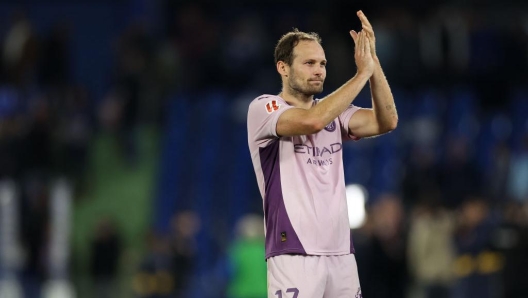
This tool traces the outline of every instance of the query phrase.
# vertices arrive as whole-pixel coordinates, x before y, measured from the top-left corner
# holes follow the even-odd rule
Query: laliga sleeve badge
[[[279,109],[281,105],[281,104],[278,103],[277,100],[272,100],[265,104],[267,113],[270,114]]]

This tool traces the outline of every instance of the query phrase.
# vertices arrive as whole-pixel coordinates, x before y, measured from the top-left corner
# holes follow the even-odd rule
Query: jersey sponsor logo
[[[297,154],[305,154],[310,155],[314,157],[320,157],[318,158],[308,158],[306,164],[318,166],[329,166],[334,164],[332,157],[332,155],[342,150],[342,143],[334,143],[327,146],[321,147],[314,146],[314,147],[301,144],[294,144],[294,152]]]
[[[335,131],[336,127],[335,121],[332,121],[331,123],[327,125],[324,129],[329,132],[331,132]]]
[[[279,109],[281,105],[281,104],[278,103],[277,100],[272,100],[265,104],[267,113],[270,114]]]
[[[301,144],[296,144],[294,145],[294,149],[295,153],[303,154],[307,154],[311,155],[315,157],[323,157],[325,154],[330,155],[334,154],[342,150],[342,144],[340,143],[333,143],[326,147],[318,147],[316,146],[312,147],[307,145]]]
[[[306,164],[309,164],[317,166],[328,166],[333,164],[333,162],[332,158],[325,159],[323,160],[315,159],[308,158]]]

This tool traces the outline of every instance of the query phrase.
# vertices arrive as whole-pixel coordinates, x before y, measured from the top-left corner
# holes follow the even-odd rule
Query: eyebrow
[[[317,60],[315,59],[305,59],[304,62],[317,62]],[[326,64],[327,62],[327,60],[325,59],[323,60],[322,60],[319,62]]]

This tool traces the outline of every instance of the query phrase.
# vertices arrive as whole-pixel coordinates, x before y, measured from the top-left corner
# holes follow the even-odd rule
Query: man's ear
[[[289,66],[283,61],[278,61],[276,66],[279,73],[280,74],[287,77],[289,73]]]

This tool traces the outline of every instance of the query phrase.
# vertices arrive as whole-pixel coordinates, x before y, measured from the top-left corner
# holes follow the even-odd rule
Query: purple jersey
[[[354,253],[349,228],[342,157],[343,140],[358,139],[349,132],[348,125],[349,119],[359,108],[351,105],[341,115],[319,132],[315,134],[289,137],[277,137],[276,127],[280,114],[293,107],[277,95],[263,95],[253,100],[249,107],[248,116],[248,143],[260,192],[263,199],[266,234],[266,258],[284,254],[329,255],[341,255]],[[318,104],[316,99],[313,104]]]

